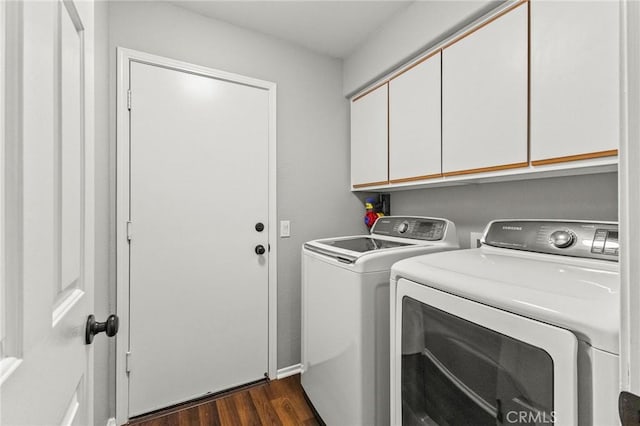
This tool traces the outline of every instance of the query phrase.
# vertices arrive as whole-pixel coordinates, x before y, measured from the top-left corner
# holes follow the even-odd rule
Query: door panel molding
[[[130,140],[129,130],[130,126],[129,101],[128,93],[130,76],[130,63],[137,62],[157,66],[267,90],[269,95],[268,197],[269,231],[268,237],[271,248],[268,263],[268,375],[276,378],[277,370],[277,235],[276,174],[276,84],[270,82],[230,73],[125,48],[118,47],[117,51],[116,140],[116,279],[117,295],[116,300],[117,312],[123,326],[117,336],[116,343],[116,420],[119,425],[128,422],[129,404],[129,392],[127,370],[127,354],[130,339],[129,332],[129,241],[126,223],[130,220],[130,178],[129,174],[130,156],[129,148]]]
[[[57,282],[53,289],[53,322],[56,323],[56,312],[60,312],[59,308],[67,303],[68,299],[83,289],[84,231],[84,193],[86,189],[84,183],[86,172],[84,165],[80,163],[74,164],[74,158],[83,158],[86,143],[84,110],[85,92],[82,88],[84,83],[85,65],[84,27],[77,9],[72,1],[57,4],[55,67],[55,81],[54,94],[56,106],[54,126],[55,159],[54,164],[55,240],[57,251],[55,265]]]

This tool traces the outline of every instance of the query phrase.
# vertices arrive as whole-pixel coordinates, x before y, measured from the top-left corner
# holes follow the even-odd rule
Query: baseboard
[[[107,422],[106,426],[117,426],[116,419],[114,418],[109,418]]]
[[[277,380],[282,379],[293,375],[300,374],[302,371],[302,364],[296,364],[294,365],[282,368],[277,370],[276,377]]]

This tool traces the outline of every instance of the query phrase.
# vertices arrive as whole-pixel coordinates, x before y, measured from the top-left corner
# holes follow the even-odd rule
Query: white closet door
[[[441,54],[438,53],[390,81],[389,86],[389,178],[392,183],[413,180],[418,180],[441,176]]]
[[[587,157],[596,157],[616,154],[618,146],[619,132],[619,12],[620,6],[618,1],[573,2],[569,1],[544,1],[531,3],[531,161],[556,162],[565,160],[567,156],[583,155]]]
[[[351,180],[354,188],[359,187],[386,184],[388,180],[388,84],[384,84],[371,92],[352,101],[351,106]]]
[[[135,416],[264,378],[268,372],[269,270],[268,209],[270,92],[265,89],[163,66],[131,61],[130,66],[130,219],[133,229],[129,247],[129,353],[129,416]],[[255,226],[263,223],[263,232]]]
[[[527,3],[521,3],[512,10],[443,50],[443,174],[448,175],[496,170],[527,165],[528,158],[527,135],[527,78],[528,72]]]

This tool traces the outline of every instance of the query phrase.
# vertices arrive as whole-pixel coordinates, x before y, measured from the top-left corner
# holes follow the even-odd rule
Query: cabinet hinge
[[[131,103],[132,93],[130,89],[128,89],[127,92],[127,108],[130,112],[131,108]]]
[[[127,352],[126,353],[126,373],[130,373],[132,365],[131,364],[131,352],[129,351]]]
[[[132,237],[132,223],[131,221],[127,221],[126,224],[126,232],[127,240],[130,241],[131,241]]]

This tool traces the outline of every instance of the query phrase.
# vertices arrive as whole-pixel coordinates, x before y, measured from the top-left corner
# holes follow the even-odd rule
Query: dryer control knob
[[[554,247],[559,248],[566,248],[572,245],[575,241],[576,237],[572,232],[564,230],[559,230],[554,232],[550,236],[550,242]]]

